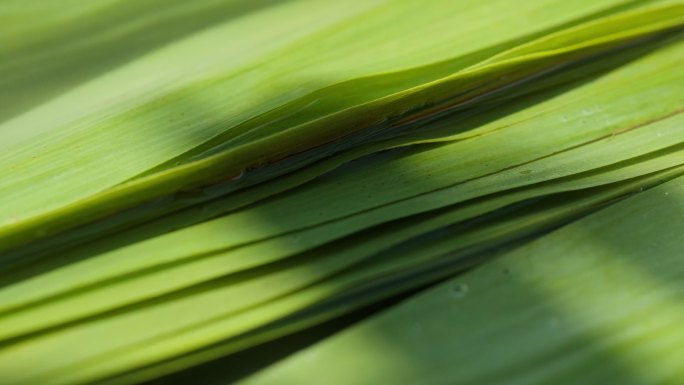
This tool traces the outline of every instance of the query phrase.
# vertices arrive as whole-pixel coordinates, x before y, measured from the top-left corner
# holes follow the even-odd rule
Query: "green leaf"
[[[462,384],[481,383],[532,384],[602,384],[609,380],[629,384],[677,383],[682,376],[682,350],[681,279],[684,269],[680,256],[684,240],[682,230],[671,224],[679,222],[684,208],[684,179],[679,178],[556,231],[475,270],[441,284],[372,319],[312,347],[242,383],[246,384],[366,384],[387,383]]]
[[[633,1],[439,1],[429,5],[400,0],[349,1],[333,4],[322,0],[264,1],[105,1],[96,3],[72,0],[65,10],[37,2],[8,0],[0,5],[0,34],[12,38],[11,44],[0,44],[0,86],[0,217],[0,378],[14,384],[140,383],[234,354],[464,272],[463,280],[520,258],[521,250],[491,261],[515,247],[540,249],[534,261],[574,245],[573,229],[598,221],[609,239],[618,235],[636,243],[637,216],[617,225],[603,218],[656,202],[657,193],[641,192],[684,174],[684,74],[681,69],[684,4],[676,0]],[[457,331],[442,323],[432,336],[438,349],[416,344],[416,372],[389,372],[404,356],[358,368],[361,383],[471,381],[435,357],[454,338],[477,333],[484,320],[464,317]],[[327,383],[327,370],[352,353],[365,334],[353,328],[348,335],[321,343],[321,366],[312,371],[311,383]],[[401,305],[366,325],[388,322],[389,330],[414,317],[442,317],[430,291],[417,297],[426,306]],[[479,384],[497,373],[485,364],[510,365],[552,347],[545,333],[528,346],[529,354],[495,356],[477,365],[463,361]],[[496,298],[478,297],[457,280],[453,304],[482,302],[483,315],[504,318]],[[261,376],[266,383],[280,376],[300,384],[310,365],[295,358]],[[554,371],[553,365],[568,365],[568,380],[583,374],[582,365],[557,360],[520,375],[521,383]],[[559,276],[584,282],[572,265],[554,272]],[[490,326],[514,333],[527,324],[501,322]],[[372,363],[381,352],[367,349],[357,356]],[[670,215],[658,215],[652,226],[676,223]],[[597,290],[621,286],[611,281],[594,285]],[[593,256],[591,241],[576,246]],[[411,347],[409,332],[396,342]],[[484,355],[494,345],[478,340]],[[636,194],[596,215],[591,213]]]

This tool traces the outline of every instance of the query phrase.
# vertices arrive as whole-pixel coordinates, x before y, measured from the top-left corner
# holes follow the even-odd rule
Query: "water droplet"
[[[240,170],[240,172],[234,176],[231,180],[237,180],[243,178],[245,174],[245,170],[243,169],[244,170]]]
[[[555,317],[551,317],[547,320],[547,324],[549,328],[554,329],[558,328],[560,326],[561,322],[559,318]]]
[[[467,284],[463,283],[454,283],[451,287],[449,291],[449,294],[452,298],[456,299],[460,299],[466,296],[469,291],[469,287]]]
[[[299,235],[293,235],[288,238],[290,238],[290,242],[295,245],[300,243],[301,241],[301,236]]]
[[[423,328],[421,324],[417,322],[415,322],[410,325],[410,329],[411,333],[415,335],[419,335],[422,334],[423,330]]]

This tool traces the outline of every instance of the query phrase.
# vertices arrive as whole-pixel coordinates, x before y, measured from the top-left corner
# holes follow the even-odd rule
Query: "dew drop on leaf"
[[[455,299],[460,299],[466,296],[469,291],[469,287],[467,284],[463,283],[455,283],[450,287],[449,294],[450,296]]]

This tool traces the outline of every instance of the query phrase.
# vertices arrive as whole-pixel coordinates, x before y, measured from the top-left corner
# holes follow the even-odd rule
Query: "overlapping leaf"
[[[595,1],[580,5],[541,0],[520,4],[505,2],[439,1],[432,8],[408,1],[324,3],[319,1],[170,3],[159,16],[154,1],[104,3],[56,14],[40,23],[8,29],[15,38],[0,69],[6,75],[2,100],[19,88],[24,94],[8,103],[0,129],[0,193],[2,197],[0,225],[0,373],[11,383],[134,383],[181,370],[317,324],[372,303],[442,279],[490,259],[494,250],[524,242],[634,193],[684,174],[683,90],[681,25],[684,21],[684,6],[678,1]],[[122,38],[156,28],[159,34],[134,44],[141,53],[127,53]],[[109,58],[120,65],[100,74],[105,58],[82,55],[115,47]],[[79,57],[88,69],[67,79],[56,79]],[[8,2],[0,10],[18,24],[20,5]],[[109,13],[132,20],[94,27]],[[369,383],[388,374],[379,366],[362,379]],[[328,358],[347,354],[332,341]],[[308,370],[295,359],[291,365],[295,377]],[[51,65],[34,71],[30,65],[46,60]],[[178,32],[167,28],[176,20],[183,27]],[[86,346],[60,354],[65,346]],[[43,79],[55,79],[50,87],[40,84]]]

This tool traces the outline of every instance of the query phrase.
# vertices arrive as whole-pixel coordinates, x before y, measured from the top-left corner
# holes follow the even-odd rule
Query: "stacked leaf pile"
[[[3,0],[0,7],[0,384],[105,384],[172,383],[276,385],[435,384],[680,384],[684,375],[684,129],[684,2],[673,0],[457,0],[289,0],[61,0]],[[272,351],[324,330],[327,337],[267,368]],[[351,315],[356,325],[334,323]],[[240,367],[249,360],[251,376]]]

